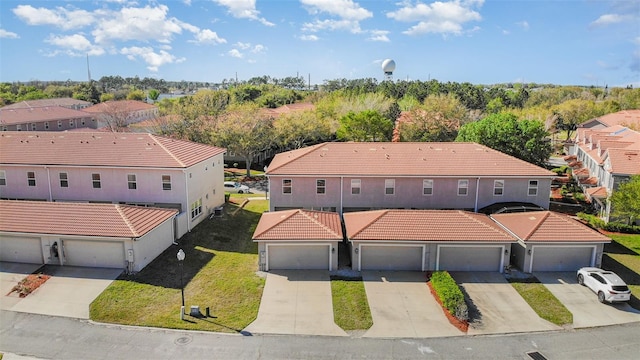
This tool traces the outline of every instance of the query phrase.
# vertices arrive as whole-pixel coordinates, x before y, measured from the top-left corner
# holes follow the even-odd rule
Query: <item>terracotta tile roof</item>
[[[586,168],[580,168],[573,171],[573,175],[580,178],[581,177],[588,177],[590,174],[588,169]]]
[[[484,214],[455,210],[375,210],[377,211],[353,212],[343,214],[347,236],[350,241],[358,240],[377,241],[479,241],[504,242],[515,242],[514,238]]]
[[[280,211],[263,213],[260,219],[253,236],[253,241],[274,240],[295,240],[299,241],[312,240],[331,240],[338,241],[343,239],[340,217],[337,213],[297,209],[293,210]]]
[[[531,212],[500,214],[490,215],[494,220],[509,230],[525,242],[611,242],[609,238],[581,223],[563,214],[557,213],[550,211],[539,211],[537,212]]]
[[[595,120],[607,126],[620,125],[633,128],[635,126],[636,129],[640,130],[640,109],[635,109],[633,110],[625,110],[614,113],[608,114],[595,119],[590,120],[589,122]]]
[[[92,115],[80,110],[69,109],[69,108],[58,106],[53,106],[49,107],[27,108],[10,109],[0,108],[0,124],[5,125],[28,124],[28,123],[46,121],[53,121],[85,118],[85,119],[94,117]]]
[[[588,196],[589,197],[593,197],[602,199],[606,199],[608,196],[607,188],[602,186],[598,186],[600,187],[595,187],[587,188],[585,191]]]
[[[150,208],[124,205],[56,202],[22,201],[0,200],[0,231],[25,233],[44,234],[74,235],[136,238],[142,236],[177,214],[177,210],[172,209]]]
[[[185,168],[219,154],[223,154],[226,149],[192,142],[171,139],[144,133],[70,132],[26,132],[9,131],[0,133],[0,164],[66,165],[101,166],[121,166],[175,168]]]
[[[277,154],[267,169],[267,175],[290,175],[381,176],[391,175],[396,176],[518,176],[553,177],[555,173],[476,143],[378,142],[330,142]]]
[[[575,155],[568,155],[563,157],[563,160],[567,161],[572,160],[577,160],[577,156]]]
[[[109,101],[97,104],[87,108],[83,109],[82,111],[90,113],[99,113],[112,112],[115,110],[119,111],[128,112],[153,109],[157,108],[157,106],[143,102],[139,101],[131,100],[122,100],[118,101]]]
[[[581,185],[597,185],[598,183],[598,178],[593,176],[584,179],[580,179],[579,181]]]
[[[635,150],[633,149],[617,149],[611,148],[607,150],[606,155],[610,160],[611,167],[610,172],[616,174],[635,175],[640,174],[640,149]]]
[[[51,99],[42,99],[22,101],[17,103],[12,104],[2,107],[3,110],[8,109],[30,108],[41,107],[46,107],[57,106],[73,108],[80,107],[87,107],[92,105],[92,103],[87,101],[79,100],[71,98],[55,98]]]

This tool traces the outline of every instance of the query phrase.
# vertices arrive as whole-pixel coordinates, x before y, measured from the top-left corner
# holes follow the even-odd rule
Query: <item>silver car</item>
[[[601,269],[592,267],[583,267],[577,271],[577,280],[580,285],[586,286],[596,293],[600,302],[625,302],[630,300],[631,292],[626,283],[615,273]]]
[[[249,193],[249,187],[245,185],[243,185],[237,182],[229,181],[225,181],[224,184],[225,192],[242,194],[245,193]]]

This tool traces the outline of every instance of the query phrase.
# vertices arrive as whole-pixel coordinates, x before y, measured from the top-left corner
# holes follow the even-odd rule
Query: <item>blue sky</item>
[[[93,80],[107,75],[154,77],[169,80],[216,82],[237,77],[241,80],[264,75],[279,78],[299,75],[315,84],[331,79],[384,78],[380,63],[387,57],[396,61],[395,79],[452,81],[485,84],[509,82],[532,82],[565,85],[640,86],[640,0],[576,0],[554,1],[522,0],[456,0],[452,1],[392,0],[174,0],[142,1],[117,0],[33,1],[3,0],[0,4],[0,81],[57,80],[83,80],[87,79],[86,58],[88,53]]]

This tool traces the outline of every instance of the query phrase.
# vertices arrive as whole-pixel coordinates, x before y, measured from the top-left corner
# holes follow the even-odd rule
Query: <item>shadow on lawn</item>
[[[236,212],[237,206],[230,204],[224,204],[223,216],[206,219],[177,241],[178,245],[171,245],[140,272],[130,275],[122,274],[118,279],[168,288],[181,289],[180,266],[176,256],[180,248],[185,252],[185,259],[183,265],[182,283],[186,284],[204,267],[216,258],[215,251],[234,252],[253,254],[257,254],[258,245],[252,242],[252,236],[261,214],[240,209]]]
[[[629,285],[640,285],[640,275],[607,254],[603,254],[602,261],[602,269],[609,270],[614,272],[618,275]],[[628,304],[636,309],[640,310],[640,300],[632,292],[631,299]]]
[[[604,252],[607,253],[619,254],[634,255],[638,255],[636,252],[630,249],[623,245],[622,245],[615,241],[612,241],[612,242],[604,245]]]

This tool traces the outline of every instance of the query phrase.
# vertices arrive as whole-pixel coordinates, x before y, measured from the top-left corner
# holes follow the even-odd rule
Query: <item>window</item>
[[[433,180],[429,179],[424,179],[423,182],[423,195],[432,195],[433,193]]]
[[[528,195],[531,196],[537,196],[538,185],[538,181],[536,180],[530,180],[528,186]]]
[[[326,181],[323,179],[320,179],[316,180],[316,193],[319,194],[325,194],[326,188]]]
[[[57,123],[58,128],[62,128],[62,121],[59,120]]]
[[[128,189],[134,190],[137,189],[136,175],[134,174],[128,174],[127,177],[128,185]]]
[[[48,130],[49,128],[49,122],[45,122],[44,125],[45,130]]]
[[[16,130],[18,131],[22,131],[22,127],[19,123],[17,126],[16,124]]]
[[[62,171],[59,175],[60,187],[67,188],[68,186],[68,174],[63,172]]]
[[[35,172],[27,172],[28,186],[36,186]]]
[[[494,191],[493,189],[494,196],[502,196],[504,191],[504,180],[494,180]]]
[[[74,120],[72,119],[70,120],[69,121],[69,127],[74,127]]]
[[[292,180],[290,179],[283,179],[282,182],[282,190],[283,194],[291,194],[292,192]]]
[[[359,195],[361,192],[361,180],[359,179],[352,179],[351,182],[351,194],[354,195]]]
[[[31,131],[36,131],[37,127],[36,128],[36,123],[31,123]]]
[[[385,179],[385,194],[388,195],[394,195],[395,191],[395,179]]]
[[[93,188],[101,188],[101,179],[100,174],[96,173],[92,174],[92,180]]]
[[[6,184],[6,172],[3,170],[1,170],[0,173],[0,186],[5,186]]]
[[[466,180],[458,180],[458,195],[461,196],[466,196],[468,193],[468,189],[469,181],[465,179]]]
[[[195,202],[191,204],[191,219],[193,219],[199,216],[202,212],[202,199],[200,198]]]
[[[163,190],[172,190],[171,177],[170,175],[162,175],[162,186]]]

